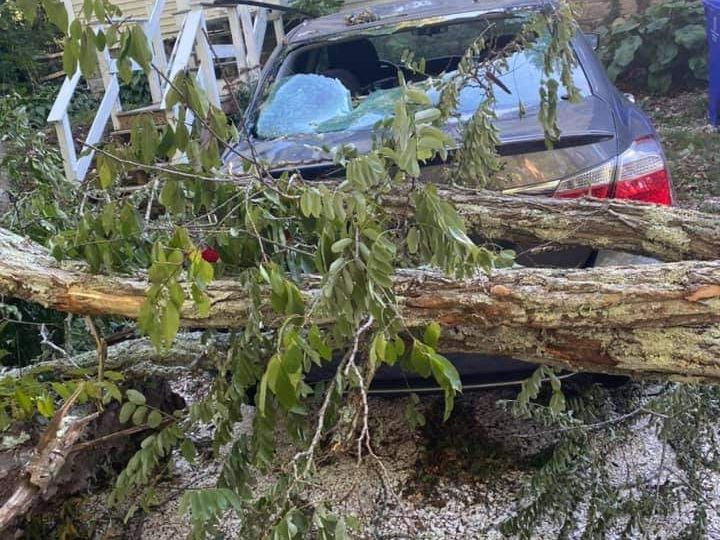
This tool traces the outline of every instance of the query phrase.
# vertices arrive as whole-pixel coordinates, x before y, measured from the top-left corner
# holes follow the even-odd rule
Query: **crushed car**
[[[392,115],[400,91],[398,74],[422,88],[424,80],[452,76],[467,48],[482,34],[489,34],[490,53],[512,41],[528,16],[549,6],[547,0],[417,0],[382,3],[363,10],[349,10],[303,22],[291,31],[266,64],[244,117],[252,141],[238,145],[240,155],[252,144],[256,155],[276,174],[296,170],[306,178],[324,178],[339,173],[329,149],[352,145],[359,153],[372,149],[374,128],[379,121]],[[571,43],[576,60],[571,75],[580,99],[570,101],[562,91],[556,114],[561,136],[550,149],[536,113],[540,104],[539,90],[543,76],[540,46],[515,49],[494,79],[495,123],[501,141],[497,149],[504,166],[491,187],[503,192],[568,198],[584,196],[624,199],[667,205],[673,203],[673,187],[657,133],[641,110],[609,81],[588,37],[578,29]],[[567,268],[650,261],[613,252],[574,247],[549,250],[508,244],[503,246],[517,250],[520,265]],[[517,360],[466,355],[449,356],[461,374],[465,388],[512,384],[523,378],[533,367]],[[484,86],[469,84],[461,90],[456,114],[447,121],[446,131],[460,141],[463,124],[485,98]],[[376,376],[373,391],[384,392],[433,390],[431,381],[409,379],[397,369],[384,367]],[[425,61],[422,74],[405,65],[407,50]],[[430,179],[443,164],[430,163],[421,174]],[[440,98],[432,85],[424,87],[432,103]],[[239,159],[232,153],[225,158],[233,166],[240,167]]]

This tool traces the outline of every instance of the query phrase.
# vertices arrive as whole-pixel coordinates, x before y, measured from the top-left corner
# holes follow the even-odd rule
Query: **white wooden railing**
[[[202,7],[190,7],[188,0],[177,0],[177,20],[181,21],[170,59],[166,56],[161,24],[165,0],[155,0],[148,19],[133,20],[142,24],[152,55],[153,70],[147,75],[153,104],[158,105],[165,111],[169,122],[175,121],[174,111],[166,111],[165,100],[170,87],[167,81],[172,81],[177,74],[187,69],[197,69],[196,80],[205,91],[211,104],[220,107],[221,94],[215,71],[218,63],[234,57],[240,78],[247,80],[257,76],[268,23],[272,21],[277,44],[281,43],[284,37],[282,12],[265,8],[254,8],[244,5],[220,9],[229,22],[231,43],[209,43],[206,14]],[[70,103],[81,77],[79,71],[64,80],[47,120],[55,127],[68,179],[82,181],[90,169],[95,153],[94,148],[102,143],[110,122],[116,130],[120,128],[118,113],[123,112],[116,62],[107,48],[97,55],[104,91],[100,105],[83,143],[77,152],[69,116]],[[69,12],[70,21],[75,17],[69,0],[64,2]],[[191,126],[194,119],[189,113],[184,121]],[[137,64],[131,63],[134,71],[142,69]],[[277,4],[286,5],[287,0],[276,0]],[[98,23],[95,27],[97,31],[105,26]]]

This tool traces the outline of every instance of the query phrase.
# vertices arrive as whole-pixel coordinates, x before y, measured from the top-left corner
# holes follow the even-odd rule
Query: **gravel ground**
[[[371,398],[371,425],[375,450],[385,466],[385,481],[373,459],[365,459],[359,465],[352,456],[336,458],[319,469],[315,487],[307,492],[308,502],[331,501],[335,510],[342,514],[355,516],[363,526],[356,538],[369,539],[481,539],[498,540],[504,538],[497,526],[513,512],[533,471],[527,460],[555,442],[555,433],[528,421],[519,420],[497,405],[498,400],[513,398],[515,391],[508,389],[471,393],[458,400],[454,415],[445,426],[440,421],[441,399],[424,398],[418,409],[427,417],[426,427],[413,429],[402,415],[409,398]],[[222,466],[218,460],[205,459],[192,466],[176,455],[176,466],[168,480],[158,486],[157,496],[161,503],[150,514],[134,518],[126,525],[104,505],[104,494],[97,495],[88,505],[87,511],[103,528],[96,531],[98,538],[124,537],[151,540],[175,540],[186,536],[189,530],[188,518],[177,511],[183,489],[213,486]],[[612,476],[620,485],[635,477],[655,482],[677,472],[672,451],[665,450],[647,423],[639,422],[627,443],[617,447],[607,456]],[[684,512],[665,518],[658,518],[648,523],[648,533],[628,538],[667,538],[690,514]],[[203,391],[209,381],[193,378],[177,381],[176,390],[190,400]],[[558,538],[558,526],[545,522],[532,538],[541,540]],[[222,524],[223,538],[236,538],[238,522],[230,516]],[[238,433],[249,432],[254,409],[245,407],[245,419],[237,428]],[[714,520],[708,538],[720,538],[720,528]],[[257,489],[262,490],[270,485],[272,478],[262,476]],[[281,444],[279,452],[289,454],[294,451],[289,444]],[[720,501],[720,484],[718,480],[713,498]],[[621,538],[619,533],[605,538]],[[209,439],[200,432],[198,439]],[[581,514],[577,525],[584,524]]]

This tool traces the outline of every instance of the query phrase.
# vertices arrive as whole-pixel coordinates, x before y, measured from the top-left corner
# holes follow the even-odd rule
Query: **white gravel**
[[[358,517],[363,527],[361,538],[386,539],[502,539],[497,525],[508,517],[519,500],[522,486],[527,482],[530,473],[519,464],[522,458],[533,454],[551,441],[554,435],[522,436],[544,430],[529,422],[518,420],[496,406],[497,400],[513,396],[507,390],[470,394],[459,401],[457,409],[462,409],[461,423],[448,426],[453,435],[439,443],[447,447],[436,453],[442,461],[438,463],[430,462],[424,456],[426,441],[422,429],[412,430],[402,416],[407,398],[371,398],[373,440],[375,451],[385,464],[389,486],[382,483],[379,469],[370,458],[358,464],[352,456],[341,457],[320,467],[315,487],[307,492],[309,502],[330,501],[337,512]],[[98,531],[111,537],[122,529],[125,537],[153,540],[180,540],[189,530],[188,518],[178,513],[178,502],[184,488],[212,486],[220,470],[220,463],[212,458],[192,467],[179,458],[172,478],[160,486],[157,499],[164,504],[151,514],[131,520],[124,529],[115,517],[96,515],[97,522],[105,525]],[[669,474],[675,474],[673,452],[662,453],[660,442],[646,425],[638,424],[633,438],[607,458],[614,476],[619,483],[634,475],[656,478],[661,459]],[[656,520],[648,535],[635,538],[666,538],[669,531],[676,530],[690,512],[663,520]],[[475,459],[452,445],[490,449],[479,457],[479,474],[467,474],[467,463],[457,466],[462,459]],[[177,389],[188,398],[200,391],[207,381],[178,381]],[[557,538],[558,530],[549,522],[539,529],[534,537],[540,540]],[[235,538],[238,523],[230,517],[222,524],[227,538]],[[438,407],[436,398],[423,399],[422,407],[428,419],[434,418],[432,411]],[[239,431],[249,430],[253,409],[247,406],[245,421],[238,427]],[[500,446],[505,454],[496,469],[492,449]],[[711,523],[711,538],[720,538],[720,529],[716,520]],[[720,501],[720,482],[717,482],[713,498]],[[289,454],[293,450],[287,445],[281,445],[280,451]],[[517,466],[507,460],[507,455],[517,456]],[[264,477],[259,484],[260,489],[273,479]],[[444,433],[440,425],[430,428],[433,433]],[[98,511],[101,499],[96,497],[94,507]],[[458,432],[463,444],[457,445],[457,440]]]

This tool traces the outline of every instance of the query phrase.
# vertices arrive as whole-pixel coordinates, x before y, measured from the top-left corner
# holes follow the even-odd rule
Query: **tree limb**
[[[514,269],[458,282],[427,271],[401,271],[394,279],[401,312],[409,327],[420,327],[437,320],[446,328],[443,349],[511,356],[536,362],[563,365],[571,369],[636,374],[663,374],[686,379],[720,381],[720,278],[720,262],[687,262],[635,267],[578,270]],[[60,265],[40,246],[0,229],[0,294],[35,302],[54,309],[85,315],[109,314],[136,318],[145,296],[146,282],[139,276],[134,278],[91,275],[81,268]],[[189,301],[181,312],[184,327],[227,328],[243,326],[249,305],[245,290],[237,282],[214,281],[207,290],[212,303],[208,316],[200,316]],[[309,278],[302,289],[307,298],[317,294],[317,281]]]
[[[569,200],[533,196],[505,195],[490,191],[473,191],[442,185],[438,190],[441,198],[453,202],[466,223],[468,230],[482,239],[497,241],[506,241],[524,245],[552,243],[558,245],[581,245],[599,249],[610,249],[648,256],[669,262],[685,260],[715,260],[720,252],[720,221],[717,216],[687,209],[586,198]],[[407,212],[407,196],[394,195],[387,199],[388,207],[397,212]]]

